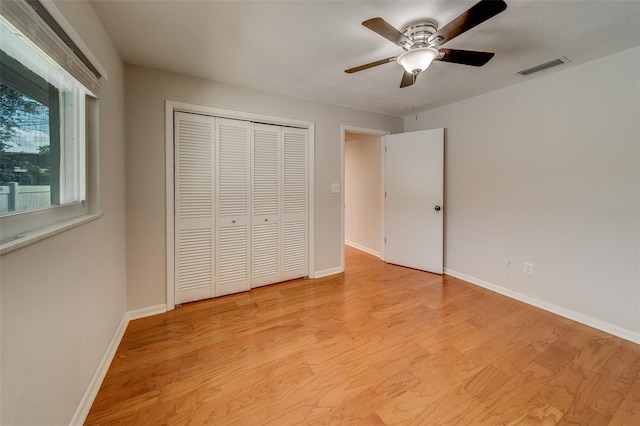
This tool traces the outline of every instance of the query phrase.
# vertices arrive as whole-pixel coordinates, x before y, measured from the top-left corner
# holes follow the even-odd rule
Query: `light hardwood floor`
[[[640,425],[640,346],[447,276],[439,276],[383,263],[371,255],[347,247],[347,271],[343,274],[315,280],[298,280],[257,289],[245,293],[184,305],[171,312],[131,322],[89,414],[87,424],[126,424],[294,425],[315,424],[340,425],[450,425],[487,424]]]

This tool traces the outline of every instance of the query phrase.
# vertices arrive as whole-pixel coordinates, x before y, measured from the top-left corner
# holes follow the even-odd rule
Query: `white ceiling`
[[[542,73],[527,77],[516,75],[518,71],[561,56],[567,57],[572,62],[545,72],[551,72],[611,54],[640,44],[640,0],[621,1],[507,0],[508,10],[446,43],[442,47],[495,52],[495,57],[482,69],[437,61],[411,87],[399,89],[402,67],[394,62],[353,74],[344,73],[345,69],[402,53],[400,48],[360,24],[365,19],[380,16],[399,29],[411,21],[421,18],[433,18],[441,27],[475,4],[476,0],[464,1],[226,1],[90,0],[126,63],[149,67],[283,95],[399,116],[404,116],[534,78]]]

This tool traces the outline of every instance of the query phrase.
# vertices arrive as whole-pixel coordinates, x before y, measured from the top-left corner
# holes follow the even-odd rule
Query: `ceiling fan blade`
[[[402,78],[400,86],[400,88],[402,88],[413,85],[415,81],[416,76],[413,74],[405,71]]]
[[[373,31],[397,45],[402,47],[406,46],[408,47],[413,45],[412,41],[390,24],[380,17],[375,17],[362,22],[363,25]]]
[[[494,53],[488,52],[472,51],[452,49],[443,49],[439,49],[440,55],[435,60],[479,67],[485,65],[494,55]]]
[[[391,62],[395,61],[398,57],[391,57],[384,59],[366,64],[345,70],[346,73],[353,73],[381,65]]]
[[[507,8],[507,4],[502,0],[482,0],[429,37],[429,43],[434,43],[438,45],[443,44],[472,28],[499,14]]]

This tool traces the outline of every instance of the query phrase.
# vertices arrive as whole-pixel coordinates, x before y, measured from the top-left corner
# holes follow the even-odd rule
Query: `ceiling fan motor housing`
[[[413,42],[413,47],[426,47],[431,45],[428,40],[438,29],[438,25],[433,19],[419,19],[408,24],[402,29],[402,33]],[[405,45],[401,46],[406,50],[410,50],[412,46]]]

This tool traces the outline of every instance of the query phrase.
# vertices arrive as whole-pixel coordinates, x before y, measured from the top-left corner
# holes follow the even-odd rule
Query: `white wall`
[[[446,128],[446,190],[445,265],[448,270],[461,273],[576,314],[599,326],[640,342],[640,273],[638,263],[640,256],[640,48],[635,48],[614,55],[533,79],[520,84],[420,114],[405,118],[405,131],[442,127]],[[525,260],[534,264],[534,276],[527,276],[522,272]],[[507,260],[511,262],[507,280]]]
[[[380,257],[381,247],[381,137],[350,133],[346,133],[345,142],[344,164],[345,172],[345,241],[351,245],[369,252]]]
[[[108,72],[109,81],[104,84],[100,99],[100,169],[102,218],[0,257],[1,313],[1,424],[68,424],[74,413],[125,312],[126,296],[124,141],[124,66],[88,2],[58,2],[58,7]]]
[[[165,182],[165,134],[165,99],[226,109],[315,122],[315,271],[331,271],[341,266],[341,194],[331,194],[331,182],[341,182],[341,126],[345,125],[396,132],[402,131],[403,119],[295,99],[151,69],[126,65],[127,196],[128,305],[130,310],[166,303]]]

